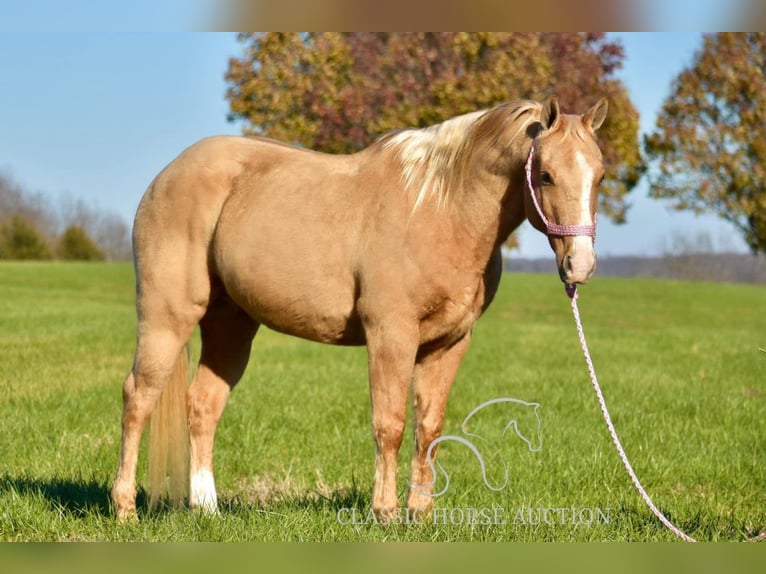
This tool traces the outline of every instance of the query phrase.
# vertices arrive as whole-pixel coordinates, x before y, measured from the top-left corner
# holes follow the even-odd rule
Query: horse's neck
[[[484,155],[481,151],[477,152],[477,158],[470,162],[471,168],[467,173],[460,190],[456,195],[454,208],[461,213],[460,217],[465,228],[465,238],[471,238],[475,244],[473,248],[479,257],[489,257],[525,219],[524,198],[524,169],[525,157],[522,149],[515,153],[511,153],[496,152]]]

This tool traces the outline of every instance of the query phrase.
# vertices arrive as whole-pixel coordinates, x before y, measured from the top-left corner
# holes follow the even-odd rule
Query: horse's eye
[[[542,185],[546,186],[550,186],[554,185],[553,179],[549,173],[545,171],[541,171],[540,174],[540,181]]]

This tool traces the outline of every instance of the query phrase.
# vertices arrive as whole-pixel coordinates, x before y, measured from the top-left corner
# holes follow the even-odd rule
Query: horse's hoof
[[[434,502],[433,496],[412,489],[409,494],[407,504],[408,512],[408,516],[412,522],[430,520],[432,514]]]
[[[401,523],[401,518],[398,506],[394,507],[388,507],[372,508],[378,524],[386,526],[393,524],[397,524]]]
[[[408,506],[407,512],[408,524],[423,524],[433,522],[433,504],[415,507]]]
[[[123,524],[136,524],[139,522],[137,513],[135,508],[130,509],[116,509],[116,518],[118,523]]]
[[[118,522],[123,523],[134,522],[138,522],[135,499],[136,501],[136,496],[135,489],[131,488],[123,488],[116,483],[111,492],[111,501]]]

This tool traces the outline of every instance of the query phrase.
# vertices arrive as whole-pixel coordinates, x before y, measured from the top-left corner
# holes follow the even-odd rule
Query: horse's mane
[[[483,142],[509,147],[526,129],[529,124],[539,119],[541,104],[526,99],[504,103],[490,109],[457,116],[435,125],[420,129],[408,129],[390,133],[381,137],[377,143],[383,147],[394,151],[401,165],[403,183],[407,190],[414,188],[418,191],[413,210],[418,208],[428,197],[432,197],[438,205],[444,205],[449,201],[451,193],[459,186],[468,159],[475,148]]]

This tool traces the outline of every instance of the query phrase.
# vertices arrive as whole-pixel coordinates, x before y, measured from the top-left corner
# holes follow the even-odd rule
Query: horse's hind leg
[[[462,359],[469,347],[470,332],[449,348],[436,350],[425,356],[419,358],[416,364],[413,380],[413,400],[415,445],[412,462],[410,489],[408,500],[408,512],[411,517],[427,517],[433,506],[433,489],[435,478],[427,459],[427,452],[430,444],[441,434],[449,393]],[[437,448],[436,444],[430,455],[435,458]]]
[[[136,352],[132,370],[123,384],[122,442],[118,472],[112,491],[112,498],[118,519],[136,518],[136,471],[140,441],[146,423],[153,411],[162,392],[171,380],[186,387],[184,372],[187,365],[185,347],[195,327],[206,312],[211,291],[205,245],[185,242],[169,232],[164,240],[158,230],[172,228],[169,222],[152,219],[155,215],[145,206],[139,208],[134,227],[134,243],[137,281],[136,309],[138,318]],[[170,439],[170,430],[180,425],[165,421],[168,425],[158,424],[157,430]],[[162,463],[160,453],[156,448],[150,448],[149,456],[156,463]],[[164,441],[158,441],[154,446],[171,447]],[[178,440],[186,440],[185,431],[182,436],[173,436]],[[178,401],[179,393],[173,393],[174,400]]]
[[[183,358],[184,347],[197,321],[190,317],[183,320],[177,316],[173,319],[153,323],[145,317],[139,319],[137,347],[133,368],[123,384],[123,401],[122,438],[119,467],[111,494],[118,519],[122,520],[136,518],[136,468],[141,437],[145,426],[165,385]]]
[[[231,390],[239,380],[246,368],[250,353],[251,343],[259,325],[225,296],[212,304],[200,323],[202,347],[199,367],[194,380],[187,392],[187,402],[190,436],[190,474],[191,478],[190,507],[213,513],[217,511],[217,498],[213,475],[213,451],[215,431]]]

